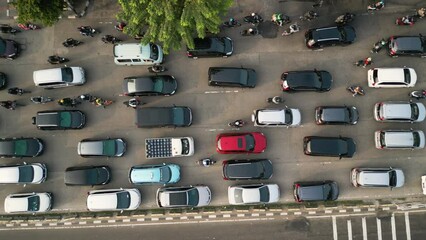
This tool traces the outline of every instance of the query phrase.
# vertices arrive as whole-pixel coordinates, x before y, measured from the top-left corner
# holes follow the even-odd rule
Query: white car
[[[132,188],[134,189],[116,189],[94,190],[89,192],[87,199],[87,209],[90,211],[96,211],[133,210],[138,208],[141,202],[141,195],[138,189]]]
[[[373,114],[376,121],[383,122],[421,122],[425,119],[426,115],[426,109],[423,103],[418,102],[400,101],[389,101],[385,102],[379,102],[375,104],[374,110]]]
[[[403,186],[405,182],[405,177],[403,172],[401,169],[391,168],[355,168],[351,170],[351,182],[354,187],[387,187],[394,188]]]
[[[374,68],[369,70],[368,71],[368,83],[369,87],[378,88],[393,88],[414,87],[417,81],[417,75],[414,69],[410,68]]]
[[[195,186],[191,186],[171,187],[163,187],[158,189],[156,197],[158,207],[197,207],[206,206],[210,204],[211,198],[211,192],[208,186],[199,185]]]
[[[51,210],[52,204],[52,194],[47,192],[38,193],[34,193],[11,194],[6,197],[4,204],[4,208],[6,213],[21,213],[30,212],[28,213],[45,212]]]
[[[301,125],[301,114],[299,109],[287,108],[282,109],[258,109],[253,111],[252,118],[253,123],[254,121],[254,126],[261,127],[295,127]]]
[[[251,185],[242,185],[232,186],[228,187],[228,200],[231,205],[252,204],[273,203],[278,202],[280,197],[280,192],[279,188],[277,184],[253,184]]]
[[[47,177],[47,169],[45,165],[40,163],[35,163],[29,164],[23,163],[25,164],[12,165],[4,166],[0,166],[0,184],[39,184],[45,181]]]
[[[424,148],[425,144],[425,136],[423,131],[419,130],[380,130],[375,132],[375,145],[377,149],[411,149],[411,150]]]
[[[61,67],[63,68],[58,68],[39,70],[33,72],[33,79],[36,86],[44,88],[58,88],[70,86],[75,86],[84,84],[86,82],[84,69],[80,67]]]

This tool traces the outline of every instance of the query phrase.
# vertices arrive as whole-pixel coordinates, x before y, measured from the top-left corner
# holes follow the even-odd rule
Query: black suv
[[[337,125],[340,124],[351,124],[353,125],[357,123],[359,118],[359,115],[356,107],[352,106],[349,107],[345,106],[320,106],[315,109],[315,114],[316,124],[320,125],[331,124]]]
[[[294,197],[297,202],[312,201],[322,201],[337,200],[339,193],[339,189],[337,183],[333,181],[317,181],[313,182],[294,182],[293,189]]]
[[[111,178],[111,169],[107,166],[82,166],[80,167],[70,167],[65,170],[64,181],[66,186],[85,186],[104,185],[110,182]]]
[[[210,67],[208,73],[208,85],[211,86],[237,87],[243,87],[254,88],[256,85],[257,77],[256,73],[254,69],[246,68],[221,67],[220,67]]]
[[[43,130],[57,130],[76,129],[80,129],[84,127],[86,122],[86,117],[84,113],[78,110],[59,110],[57,111],[44,111],[38,112],[36,116],[32,118],[32,124],[37,126],[38,129]]]
[[[312,49],[321,48],[326,46],[343,45],[347,45],[352,43],[355,41],[356,35],[355,29],[352,26],[347,25],[343,26],[324,27],[313,29],[308,30],[305,34],[305,43],[307,47]]]
[[[268,179],[272,177],[273,171],[272,162],[267,159],[258,159],[254,160],[227,160],[222,162],[223,168],[223,180],[240,180],[261,179]]]
[[[400,54],[401,56],[408,55],[426,57],[426,38],[421,35],[417,36],[394,36],[389,38],[388,43],[389,43],[388,48],[388,54],[393,57],[398,57]]]
[[[20,47],[18,43],[12,40],[8,39],[4,39],[0,38],[0,57],[2,58],[6,58],[12,60],[18,57],[20,52]]]
[[[137,109],[136,114],[136,125],[141,128],[166,127],[170,126],[171,127],[189,127],[192,123],[192,110],[188,107],[175,106],[173,107],[153,107],[141,108]]]
[[[337,157],[341,158],[344,157],[351,158],[355,154],[356,150],[356,144],[352,138],[342,137],[327,137],[313,136],[309,136],[304,138],[304,152],[306,155],[317,156],[324,156]]]
[[[158,75],[154,76],[150,76],[128,77],[124,78],[123,85],[122,84],[124,95],[131,96],[168,96],[172,95],[176,92],[177,88],[177,82],[173,76],[167,75]]]
[[[232,55],[233,51],[233,41],[228,37],[207,37],[202,39],[200,38],[194,38],[194,49],[187,48],[187,56],[190,58],[196,59],[199,57],[227,57]]]
[[[284,72],[281,77],[282,81],[282,85],[281,86],[283,91],[291,92],[292,91],[315,91],[320,92],[329,91],[331,87],[333,81],[332,77],[330,73],[326,71],[312,70],[307,70],[305,71],[296,71]]]

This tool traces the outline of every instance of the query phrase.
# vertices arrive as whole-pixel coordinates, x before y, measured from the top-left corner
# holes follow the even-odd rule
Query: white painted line
[[[126,222],[130,222],[132,220],[130,219],[124,219],[121,221]]]
[[[84,221],[77,222],[81,225],[84,225],[88,222],[85,221]]]
[[[375,208],[368,208],[368,211],[375,211]]]
[[[407,240],[411,240],[411,231],[410,227],[409,212],[405,212],[405,220],[406,232]]]
[[[214,215],[208,215],[208,218],[216,218],[218,216]]]
[[[376,218],[377,230],[378,240],[382,240],[382,235],[381,220],[378,218]]]
[[[15,225],[13,224],[6,224],[6,227],[13,227]]]
[[[225,214],[224,213],[223,218],[230,218],[231,215],[229,214]]]
[[[244,214],[237,214],[237,217],[244,217],[246,215]]]
[[[348,214],[336,215],[333,216],[337,217],[346,217],[363,216],[373,216],[377,214],[373,213],[355,213],[357,214],[353,213],[355,214]],[[306,216],[306,218],[313,219],[328,218],[331,216],[324,215],[320,215],[318,216]]]
[[[49,226],[57,226],[57,223],[49,223]]]
[[[143,218],[138,218],[137,220],[138,222],[142,222],[146,220]]]
[[[64,225],[72,225],[72,223],[70,222],[65,222]]]
[[[333,232],[333,238],[334,240],[338,240],[337,230],[336,217],[337,216],[332,216],[332,220]]]
[[[363,217],[362,220],[362,224],[363,236],[363,240],[367,240],[367,228],[366,221],[366,217]]]
[[[183,216],[179,218],[182,220],[187,220],[189,218],[187,216]]]
[[[166,217],[165,220],[169,220],[169,221],[174,219],[172,218],[174,217]]]
[[[347,220],[348,237],[348,240],[352,240],[353,239],[352,236],[353,238],[352,233],[352,227],[351,220]]]
[[[99,220],[94,220],[93,223],[95,224],[99,224],[103,221]]]
[[[151,218],[151,221],[159,221],[159,218]]]
[[[36,227],[40,227],[44,224],[40,223],[36,223],[35,225]]]
[[[259,215],[258,213],[252,213],[251,216],[256,217],[260,216]]]
[[[309,211],[308,214],[316,214],[316,211]]]
[[[294,215],[301,215],[301,212],[294,212]]]
[[[339,210],[339,213],[346,213],[347,212],[344,208],[343,210]]]
[[[193,219],[201,219],[203,217],[198,215],[193,217],[195,218]]]
[[[385,211],[390,210],[390,207],[384,207],[381,209]]]
[[[354,212],[361,212],[361,209],[357,208],[353,209]]]
[[[266,216],[273,216],[275,214],[273,213],[266,213]]]
[[[396,233],[395,218],[394,214],[392,214],[391,219],[392,235],[392,240],[397,240]]]
[[[289,214],[286,212],[281,212],[280,215],[283,216],[287,216]]]
[[[25,227],[29,225],[26,223],[21,223],[20,226]]]
[[[115,223],[117,221],[113,219],[114,220],[109,220],[106,222],[111,223]]]
[[[325,210],[325,214],[331,214],[332,212],[332,210]]]

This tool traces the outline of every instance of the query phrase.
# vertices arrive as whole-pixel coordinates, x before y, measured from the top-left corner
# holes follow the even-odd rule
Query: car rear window
[[[32,196],[28,198],[28,211],[38,211],[40,207],[40,200],[39,196]]]
[[[255,141],[253,136],[249,134],[248,134],[246,135],[245,136],[246,148],[247,151],[253,151],[255,146]]]
[[[412,103],[410,104],[411,108],[411,119],[414,120],[418,118],[419,114],[419,109],[417,105],[418,104]]]
[[[421,140],[420,139],[420,134],[417,132],[413,132],[413,140],[414,144],[413,142],[414,147],[419,147],[420,145]]]
[[[396,186],[397,176],[396,177],[396,172],[394,171],[389,171],[389,186],[394,187]]]
[[[153,60],[157,60],[159,56],[159,50],[157,45],[155,44],[150,43],[151,51],[150,58]]]
[[[103,148],[103,154],[109,156],[114,156],[116,152],[116,147],[115,140],[106,140],[102,142]]]

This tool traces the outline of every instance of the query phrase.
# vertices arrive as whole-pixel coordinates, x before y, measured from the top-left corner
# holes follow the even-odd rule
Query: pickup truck
[[[150,159],[157,158],[164,158],[177,157],[192,156],[194,153],[194,141],[192,137],[166,137],[162,138],[149,138],[145,139],[146,158]]]

